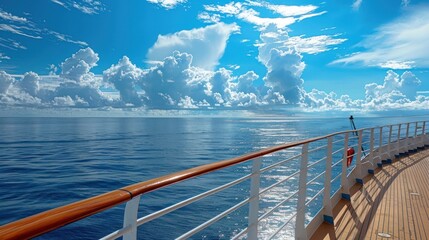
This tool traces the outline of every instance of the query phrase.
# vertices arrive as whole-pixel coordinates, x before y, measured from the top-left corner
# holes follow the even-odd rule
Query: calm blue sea
[[[0,225],[53,208],[99,194],[120,188],[127,185],[192,167],[234,157],[274,145],[322,135],[332,132],[351,129],[347,115],[342,118],[199,118],[195,117],[183,118],[0,118]],[[189,225],[196,225],[226,209],[227,203],[238,202],[247,197],[248,187],[242,185],[226,193],[214,196],[166,216],[139,229],[140,237],[148,239],[171,239],[189,230]],[[192,194],[198,193],[236,178],[249,170],[250,166],[245,164],[236,167],[229,171],[224,170],[215,176],[202,177],[142,197],[140,214],[149,213],[168,205],[179,201]],[[45,235],[39,239],[92,239],[101,237],[122,226],[123,205],[111,210]],[[198,235],[194,239],[226,239],[235,231],[245,224],[245,220],[238,220],[248,209],[244,209]],[[355,121],[358,128],[423,119],[418,117],[356,118]],[[293,186],[285,186],[280,194],[293,191]],[[274,192],[271,200],[277,199]]]

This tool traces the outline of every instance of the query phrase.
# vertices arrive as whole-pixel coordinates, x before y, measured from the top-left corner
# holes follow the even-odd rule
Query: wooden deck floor
[[[367,176],[364,180],[364,185],[358,184],[354,185],[351,191],[352,196],[351,201],[341,200],[338,205],[334,207],[334,225],[324,223],[320,226],[311,239],[381,239],[385,240],[396,239],[429,239],[429,149],[428,149],[394,160],[393,164],[383,165],[382,169],[378,168],[374,175]]]

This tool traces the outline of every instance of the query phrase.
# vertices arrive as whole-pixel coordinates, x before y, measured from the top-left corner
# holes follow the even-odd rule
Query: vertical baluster
[[[395,145],[396,145],[395,155],[400,155],[401,151],[400,150],[401,143],[400,145],[401,137],[400,139],[401,131],[401,124],[399,124],[398,127],[398,132],[397,141]]]
[[[417,144],[418,146],[417,139],[418,139],[417,136],[417,130],[419,126],[419,122],[416,122],[416,125],[414,131],[413,145],[413,149],[416,150],[417,150]]]
[[[377,150],[378,154],[378,160],[377,165],[378,167],[382,167],[382,162],[381,162],[383,157],[385,146],[383,146],[383,127],[380,127],[379,143],[378,152]]]
[[[388,158],[390,159],[392,156],[392,145],[391,147],[392,143],[391,145],[392,137],[392,130],[393,126],[391,124],[390,126],[389,131],[388,144],[387,142],[388,147],[387,145],[388,153]]]
[[[296,222],[295,231],[295,239],[303,239],[301,240],[307,239],[307,235],[305,225],[305,217],[306,207],[305,205],[306,201],[307,183],[308,149],[308,143],[302,145],[302,154],[300,168],[299,180],[299,184],[297,210]]]
[[[407,151],[411,150],[410,147],[409,142],[410,144],[409,137],[409,133],[410,123],[407,123],[406,132],[405,148],[403,151],[405,152],[409,152]]]
[[[371,128],[370,133],[370,152],[368,157],[370,162],[372,163],[372,166],[369,170],[368,168],[368,173],[373,174],[374,174],[374,171],[376,163],[376,158],[374,150],[374,128]]]
[[[330,194],[331,190],[332,168],[332,156],[333,148],[332,144],[333,142],[333,138],[331,135],[329,138],[328,136],[327,148],[326,163],[325,172],[324,193],[323,203],[324,209],[324,221],[325,221],[331,224],[334,224]]]
[[[123,228],[128,227],[132,230],[123,235],[123,240],[133,240],[137,239],[137,219],[138,211],[140,200],[141,195],[140,195],[133,198],[129,201],[127,203],[125,208],[124,221]]]
[[[426,128],[425,130],[426,126],[426,121],[423,121],[422,132],[422,147],[425,147],[426,141],[427,143]]]
[[[342,171],[341,180],[342,194],[342,198],[347,199],[345,200],[350,200],[349,186],[347,176],[347,152],[348,146],[349,132],[346,132],[344,136],[344,147],[343,156]]]
[[[362,175],[363,177],[362,170],[362,160],[361,162],[362,154],[362,146],[363,130],[359,130],[358,133],[358,147],[356,157],[356,171],[354,172],[358,173],[356,175],[356,182],[363,184],[363,182]]]
[[[247,239],[252,240],[256,240],[258,237],[258,223],[259,201],[260,180],[260,176],[261,158],[257,158],[253,160],[252,171],[251,181],[250,194],[249,209],[248,228],[248,232]]]

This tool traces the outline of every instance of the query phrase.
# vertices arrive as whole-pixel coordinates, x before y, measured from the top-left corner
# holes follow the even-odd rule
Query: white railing
[[[106,236],[101,239],[115,239],[124,235],[124,239],[136,239],[136,227],[218,192],[226,189],[244,181],[250,179],[250,196],[246,199],[180,236],[176,239],[186,239],[190,237],[238,209],[249,205],[248,226],[235,235],[233,239],[245,238],[250,239],[257,239],[261,237],[258,231],[258,224],[284,204],[296,196],[297,200],[296,212],[291,214],[282,224],[269,235],[267,239],[275,238],[283,229],[286,225],[295,223],[295,239],[308,239],[323,221],[333,222],[332,209],[341,198],[350,199],[349,188],[356,183],[363,183],[363,178],[369,173],[374,173],[374,169],[383,164],[391,163],[392,159],[410,151],[414,151],[429,144],[426,129],[426,122],[409,123],[357,130],[339,133],[319,138],[298,145],[301,149],[300,153],[261,169],[262,157],[253,158],[252,170],[250,174],[224,185],[200,194],[141,218],[136,219],[139,198],[135,198],[128,203],[125,211],[124,228]],[[272,208],[260,209],[260,200],[261,196],[295,176],[299,176],[299,190],[289,194]],[[281,166],[295,159],[300,159],[300,166],[298,171],[265,188],[260,188],[261,174]],[[306,221],[307,207],[320,196],[322,196],[322,206],[310,221]],[[309,196],[307,187],[324,176],[324,186],[316,194]],[[308,173],[310,169],[320,163],[325,165],[324,171],[319,173],[308,181]],[[353,147],[356,153],[352,155],[355,163],[348,168],[345,163],[347,159],[347,151],[348,147]],[[322,150],[327,153],[319,159],[309,162],[309,156]],[[341,186],[332,194],[332,184],[341,176]],[[341,165],[341,171],[333,174],[333,167]],[[314,143],[325,142],[327,143],[320,146]],[[339,161],[333,162],[340,154]],[[317,145],[311,149],[310,145]]]
[[[407,153],[416,151],[429,145],[429,135],[427,131],[427,121],[421,121],[335,133],[325,136],[278,146],[216,164],[210,164],[210,170],[207,170],[207,165],[164,177],[160,180],[149,181],[119,189],[131,194],[131,199],[126,204],[122,228],[101,239],[136,239],[138,235],[138,227],[215,194],[221,194],[234,186],[248,184],[247,196],[236,203],[226,207],[223,211],[178,235],[175,239],[187,239],[240,209],[246,208],[248,213],[239,215],[242,219],[246,219],[247,226],[240,226],[227,238],[236,239],[265,239],[282,238],[309,239],[323,221],[333,222],[332,210],[341,198],[350,199],[350,187],[357,183],[362,183],[366,174],[373,174],[375,169]],[[216,174],[219,170],[251,162],[247,172],[243,166],[242,176],[217,187],[206,191],[139,218],[139,208],[146,205],[143,200],[140,204],[140,197],[149,192],[208,173]],[[4,233],[20,224],[13,223],[0,228],[0,233]],[[347,151],[352,146],[356,152],[352,155],[347,155]],[[353,157],[353,163],[348,167],[346,163],[348,157]],[[60,226],[64,225],[64,221],[55,223]],[[97,212],[86,213],[86,217]],[[13,235],[17,236],[34,236],[32,235]],[[273,193],[276,201],[273,203]],[[70,220],[66,224],[76,220]]]

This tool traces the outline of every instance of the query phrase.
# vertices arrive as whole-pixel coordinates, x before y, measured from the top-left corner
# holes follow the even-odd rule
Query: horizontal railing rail
[[[239,184],[250,181],[248,196],[220,213],[177,237],[179,239],[189,238],[241,208],[248,205],[247,226],[236,229],[238,233],[231,235],[233,239],[273,238],[284,232],[286,226],[293,225],[293,237],[300,239],[305,239],[313,234],[316,228],[324,221],[333,221],[332,208],[341,198],[350,199],[349,189],[355,182],[362,183],[365,175],[373,172],[376,167],[391,162],[393,158],[405,153],[428,145],[427,121],[421,121],[339,132],[323,136],[275,146],[241,156],[193,168],[131,185],[97,196],[38,214],[1,226],[0,231],[1,239],[23,239],[35,237],[124,203],[126,203],[123,227],[102,238],[105,239],[115,239],[121,237],[125,239],[136,239],[138,227],[153,220]],[[187,180],[246,162],[252,162],[251,172],[239,178],[142,217],[138,218],[140,197],[144,194]],[[285,204],[292,210],[280,225],[273,226],[273,230],[262,234],[259,224],[264,221],[268,222],[276,211],[283,211]],[[260,203],[265,195],[282,187],[286,182],[298,188],[284,193],[282,198],[272,206]],[[286,174],[276,175],[278,182],[265,181],[266,175],[279,170],[291,170]],[[279,154],[275,158],[280,160],[273,162],[267,162],[268,166],[261,167],[266,158],[273,158],[274,153]],[[354,150],[353,155],[347,152],[352,146]],[[285,154],[283,150],[291,150]]]

